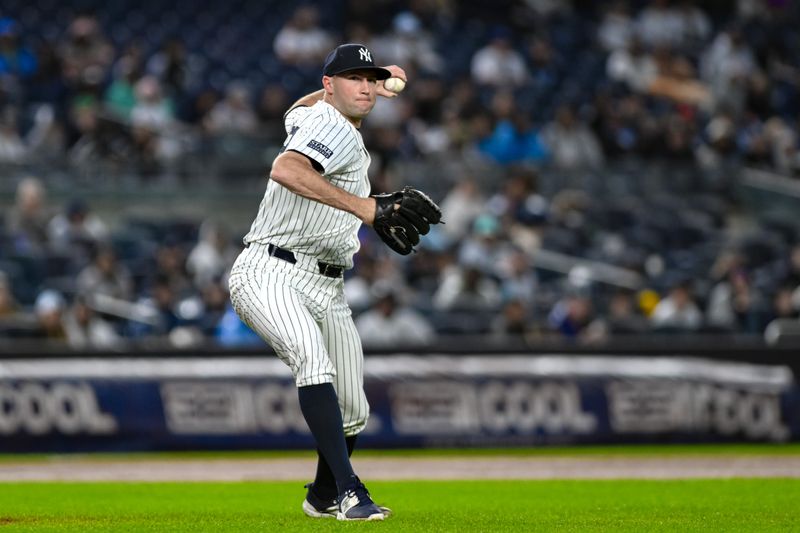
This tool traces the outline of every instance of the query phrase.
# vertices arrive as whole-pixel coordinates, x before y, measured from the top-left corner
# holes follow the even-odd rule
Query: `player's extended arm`
[[[376,206],[376,201],[374,197],[363,198],[349,193],[325,180],[313,167],[309,159],[300,153],[289,150],[279,155],[273,163],[270,178],[291,191],[301,196],[350,213],[362,220],[365,224],[372,225],[375,216]]]

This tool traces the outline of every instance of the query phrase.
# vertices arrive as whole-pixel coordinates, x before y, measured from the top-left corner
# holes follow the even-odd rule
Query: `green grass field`
[[[97,483],[26,483],[1,485],[0,524],[2,531],[304,531],[336,531],[360,529],[374,531],[704,531],[790,531],[800,529],[800,480],[769,479],[739,479],[735,480],[643,481],[384,482],[370,484],[374,496],[395,509],[395,515],[381,523],[341,523],[330,519],[316,520],[305,517],[299,507],[304,491],[298,482],[113,484]]]
[[[0,483],[0,533],[9,531],[352,531],[359,529],[374,531],[488,531],[800,531],[800,479],[695,480],[523,481],[404,481],[367,483],[376,500],[393,508],[396,514],[382,523],[343,523],[332,520],[313,520],[302,515],[303,482],[73,483],[48,482]],[[760,455],[799,456],[800,445],[773,445],[627,446],[445,451],[358,451],[361,457],[543,456],[646,457],[704,456],[749,457]],[[88,460],[99,469],[109,460],[161,459],[165,460],[306,457],[313,461],[312,452],[201,452],[191,453],[76,455],[72,456],[0,455],[0,465],[24,462]]]

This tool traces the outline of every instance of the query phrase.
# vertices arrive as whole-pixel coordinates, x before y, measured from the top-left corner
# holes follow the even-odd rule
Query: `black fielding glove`
[[[422,192],[406,186],[402,191],[377,195],[373,196],[376,200],[376,209],[373,227],[383,241],[393,250],[402,255],[408,255],[419,242],[420,236],[428,233],[432,224],[437,224],[441,222],[441,211],[438,205]]]

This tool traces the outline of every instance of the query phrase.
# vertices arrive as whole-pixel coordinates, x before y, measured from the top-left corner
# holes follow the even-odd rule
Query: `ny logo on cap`
[[[370,52],[365,48],[360,48],[359,51],[360,59],[364,61],[372,62],[372,60]]]

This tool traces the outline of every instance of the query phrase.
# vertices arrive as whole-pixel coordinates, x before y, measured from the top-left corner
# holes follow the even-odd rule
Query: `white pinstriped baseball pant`
[[[299,254],[295,264],[270,256],[267,251],[267,245],[253,243],[239,255],[233,266],[229,282],[232,304],[239,317],[262,338],[271,345],[280,359],[290,367],[298,387],[326,383],[333,383],[342,413],[345,436],[355,435],[365,428],[370,409],[363,389],[363,352],[361,342],[343,293],[343,278],[325,277],[319,273],[316,259]]]

